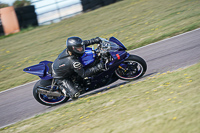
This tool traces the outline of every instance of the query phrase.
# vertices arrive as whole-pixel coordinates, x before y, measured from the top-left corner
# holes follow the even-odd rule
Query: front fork
[[[122,65],[123,61],[118,67],[118,68],[123,70],[124,72],[128,71],[124,68],[123,67],[123,63]],[[125,62],[126,58],[127,60],[130,55],[129,53],[128,53],[126,53],[126,56],[124,60]]]
[[[123,70],[125,73],[127,70],[123,68],[123,67],[119,65],[118,68]]]

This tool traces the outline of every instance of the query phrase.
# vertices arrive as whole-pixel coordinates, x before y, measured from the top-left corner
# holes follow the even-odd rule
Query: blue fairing
[[[25,72],[29,73],[34,75],[41,76],[41,77],[44,76],[45,69],[45,65],[43,64],[36,64],[38,65],[31,66],[24,69]]]
[[[46,65],[53,62],[49,61],[43,61],[39,63],[39,64],[28,67],[23,70],[24,71],[31,74],[39,76],[40,78],[45,80],[52,79],[51,74],[48,73],[49,69],[50,68]]]
[[[94,62],[95,60],[95,54],[92,52],[92,48],[88,47],[87,47],[84,54],[80,59],[80,60],[84,67],[85,66],[86,66]]]
[[[114,37],[112,37],[108,40],[115,43],[119,45],[122,51],[123,50],[127,50],[125,46],[117,39]]]

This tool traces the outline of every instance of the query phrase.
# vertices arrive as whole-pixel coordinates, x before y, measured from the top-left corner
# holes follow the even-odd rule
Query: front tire
[[[33,88],[33,95],[36,100],[40,103],[44,105],[50,106],[54,106],[65,102],[70,98],[66,96],[54,97],[48,97],[47,95],[38,93],[38,86],[49,88],[51,88],[51,86],[52,80],[42,80],[42,79],[38,81]]]
[[[145,73],[147,69],[147,65],[145,61],[145,60],[140,57],[136,55],[130,55],[124,62],[120,64],[120,65],[115,71],[115,73],[120,79],[125,80],[134,80],[139,78],[143,76]]]

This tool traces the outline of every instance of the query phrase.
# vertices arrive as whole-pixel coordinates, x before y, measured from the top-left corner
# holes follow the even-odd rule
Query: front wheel
[[[50,90],[51,86],[51,80],[42,80],[42,79],[38,81],[35,85],[33,89],[33,95],[36,100],[40,103],[44,105],[50,106],[54,106],[65,102],[70,98],[67,96],[62,96],[64,95],[58,96],[50,96],[43,94],[42,94],[38,92],[39,86],[42,87],[49,88]],[[58,91],[58,92],[61,90],[56,90],[57,87],[56,86],[52,87],[54,88],[54,91]]]
[[[132,80],[137,79],[143,76],[145,73],[147,69],[147,65],[145,61],[141,57],[134,55],[130,55],[124,62],[119,65],[119,66],[115,71],[115,73],[120,79],[125,80]]]

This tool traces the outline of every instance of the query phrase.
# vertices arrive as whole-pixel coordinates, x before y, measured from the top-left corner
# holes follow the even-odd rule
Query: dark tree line
[[[15,9],[16,8],[26,6],[31,5],[31,1],[29,0],[17,0],[13,3],[12,7],[13,5]],[[0,8],[8,7],[9,5],[5,3],[0,3]]]

